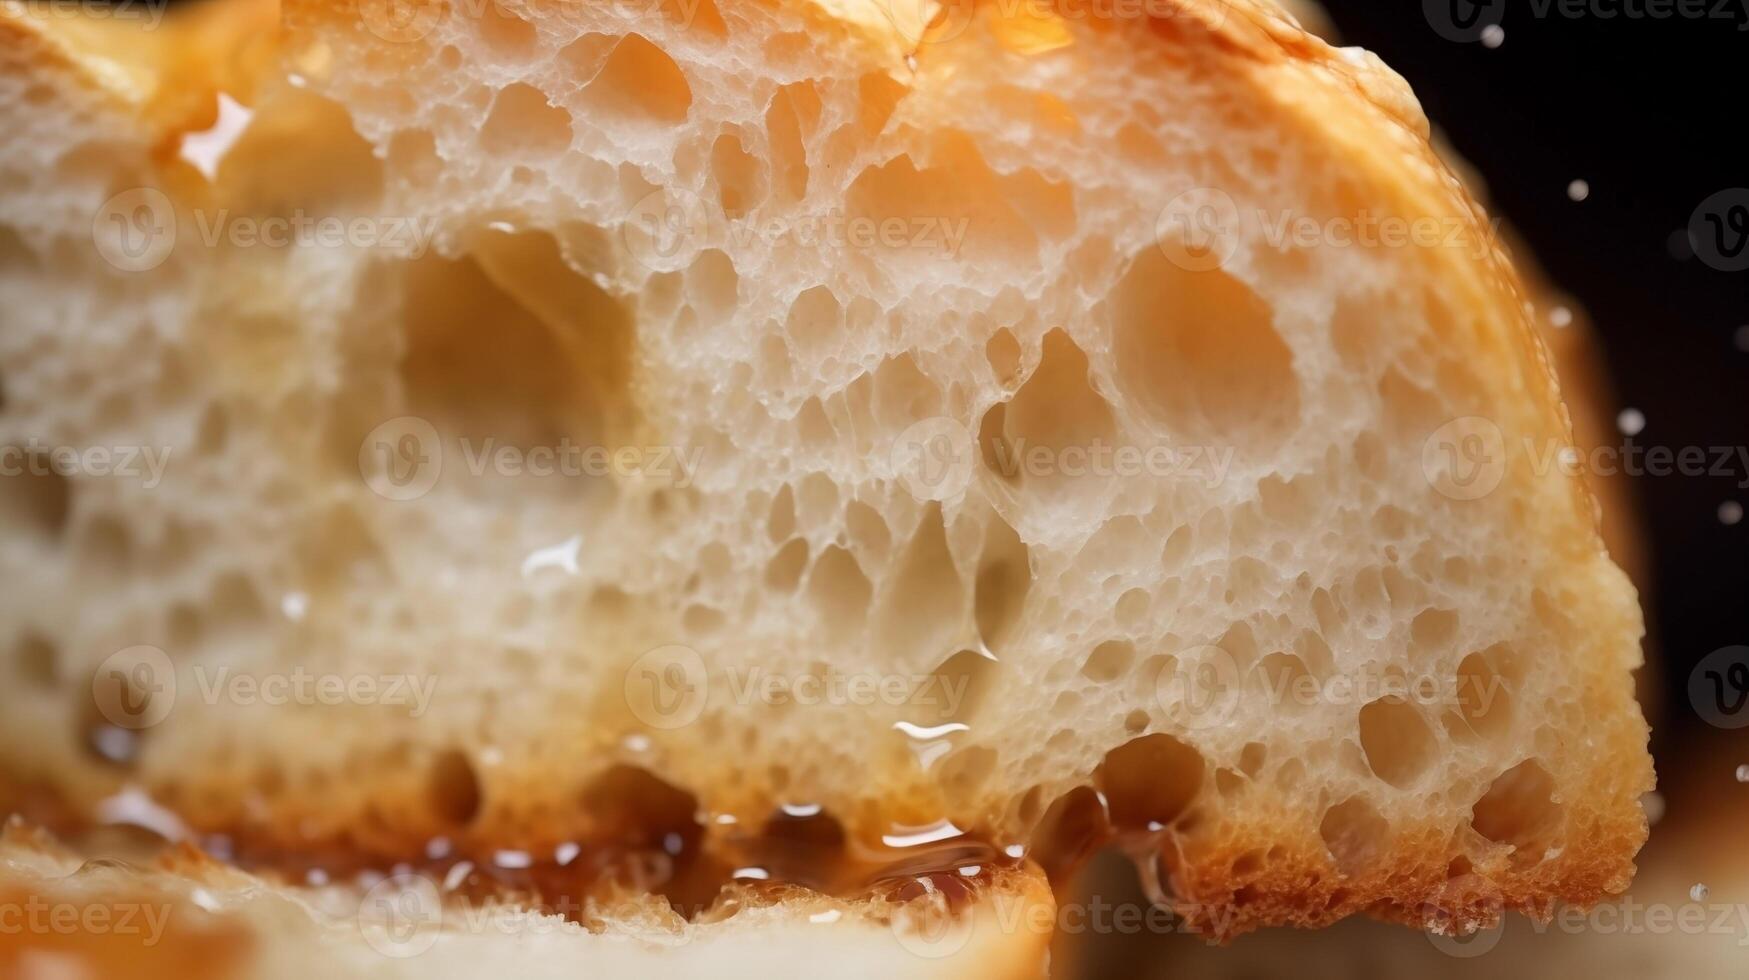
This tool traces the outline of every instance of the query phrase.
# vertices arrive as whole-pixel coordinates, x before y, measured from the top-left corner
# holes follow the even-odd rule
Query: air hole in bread
[[[479,131],[480,146],[493,155],[545,157],[555,155],[569,148],[572,140],[572,120],[568,111],[552,104],[539,89],[522,82],[514,82],[499,90],[493,98],[490,111]]]
[[[1437,757],[1438,742],[1419,710],[1405,699],[1392,695],[1368,703],[1359,711],[1359,728],[1361,744],[1373,773],[1387,783],[1400,788],[1411,786],[1431,768]]]
[[[1169,260],[1163,252],[1151,248],[1135,256],[1113,299],[1114,341],[1119,385],[1133,403],[1150,411],[1166,430],[1185,439],[1234,444],[1247,450],[1268,450],[1293,431],[1298,422],[1300,397],[1292,353],[1273,325],[1273,309],[1248,287],[1223,270],[1190,271]]]
[[[781,546],[766,566],[765,583],[774,590],[783,593],[794,592],[807,565],[809,557],[809,548],[806,540],[797,536]]]
[[[992,514],[985,528],[984,541],[975,583],[974,614],[979,635],[986,647],[1000,655],[1023,612],[1032,581],[1028,547],[1011,526],[998,515]]]
[[[1156,733],[1134,739],[1107,753],[1094,775],[1094,783],[1105,796],[1113,825],[1122,829],[1144,829],[1172,824],[1197,796],[1204,777],[1205,761],[1200,752],[1171,735]]]
[[[711,154],[712,172],[717,185],[718,198],[724,217],[731,221],[740,220],[762,202],[766,194],[763,168],[759,160],[746,151],[738,134],[726,133],[717,138],[713,145]]]
[[[883,652],[887,662],[897,665],[912,664],[953,647],[965,623],[967,608],[965,588],[948,545],[940,506],[932,504],[927,508],[889,578],[882,583],[873,637],[875,649]]]
[[[50,541],[58,540],[66,529],[73,502],[73,485],[70,479],[56,470],[47,453],[16,446],[8,446],[0,450],[0,457],[12,462],[17,473],[0,477],[0,519],[5,525],[38,535]]]
[[[1136,652],[1134,644],[1126,640],[1106,640],[1095,647],[1086,655],[1081,667],[1081,673],[1090,679],[1102,683],[1117,680],[1125,675],[1134,663]]]
[[[428,793],[433,811],[440,821],[451,827],[467,827],[481,810],[482,792],[476,772],[468,756],[459,749],[448,749],[439,754],[431,764],[428,780]]]
[[[866,622],[873,589],[856,558],[848,549],[831,544],[822,551],[809,574],[808,592],[828,636],[840,640],[847,640],[860,634]]]
[[[1384,850],[1389,836],[1389,823],[1366,798],[1355,796],[1326,810],[1319,824],[1319,832],[1339,871],[1346,875],[1358,875],[1367,870]]]
[[[34,632],[26,632],[13,643],[10,658],[19,675],[26,683],[45,690],[56,688],[59,684],[58,651],[54,643]]]
[[[1458,667],[1456,677],[1457,712],[1455,718],[1448,714],[1447,728],[1455,736],[1469,740],[1499,738],[1510,731],[1513,711],[1512,696],[1508,680],[1491,661],[1489,652],[1477,652],[1465,657]]]
[[[1477,832],[1491,841],[1512,846],[1511,861],[1515,866],[1522,867],[1539,863],[1559,836],[1563,820],[1563,806],[1554,800],[1554,782],[1545,768],[1537,760],[1524,761],[1501,774],[1473,807],[1472,825]]]
[[[1022,485],[1043,489],[1072,487],[1082,473],[1075,470],[1075,458],[1063,450],[1085,452],[1097,446],[1113,446],[1117,432],[1111,404],[1091,386],[1088,357],[1064,330],[1057,329],[1045,334],[1039,363],[1006,408],[1003,436],[1013,445],[1022,469]],[[1041,449],[1051,454],[1057,465],[1034,468],[1028,461]]]
[[[954,708],[943,721],[970,721],[978,716],[986,695],[995,682],[995,672],[1000,669],[1001,663],[977,649],[962,649],[942,662],[933,674],[940,679],[935,688],[958,701]]]

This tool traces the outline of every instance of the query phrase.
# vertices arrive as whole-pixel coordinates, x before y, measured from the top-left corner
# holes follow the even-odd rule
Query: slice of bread
[[[217,61],[3,11],[0,119],[17,135],[0,154],[0,299],[7,307],[4,438],[40,455],[99,446],[168,452],[162,471],[132,480],[81,458],[75,474],[8,479],[1,607],[13,680],[0,690],[0,803],[74,830],[130,783],[247,862],[386,866],[429,851],[481,862],[575,846],[684,908],[700,909],[738,866],[845,895],[894,877],[1034,858],[1059,878],[1097,841],[1123,840],[1166,903],[1217,937],[1268,924],[1322,925],[1359,911],[1412,922],[1452,878],[1480,877],[1501,899],[1453,906],[1453,929],[1555,899],[1587,903],[1627,886],[1652,776],[1631,681],[1642,626],[1632,587],[1603,551],[1592,497],[1561,455],[1572,433],[1519,282],[1482,213],[1429,147],[1425,120],[1401,81],[1364,52],[1333,49],[1252,2],[1172,1],[1143,18],[1101,8],[982,4],[905,11],[876,1],[359,4],[289,0],[273,52]]]
[[[9,913],[0,933],[0,976],[22,980],[74,977],[194,980],[341,977],[473,978],[503,974],[533,978],[589,976],[808,977],[985,977],[1006,980],[1041,977],[1053,913],[1050,889],[1037,871],[1017,871],[997,878],[950,910],[927,896],[847,901],[796,888],[760,893],[740,886],[710,915],[688,923],[660,901],[634,895],[584,902],[551,894],[534,903],[509,897],[467,900],[444,877],[405,872],[361,884],[292,885],[253,877],[187,848],[141,863],[81,860],[42,834],[14,823],[0,837],[0,907]]]

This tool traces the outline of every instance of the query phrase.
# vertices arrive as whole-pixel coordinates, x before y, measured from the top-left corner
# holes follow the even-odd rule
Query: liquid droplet
[[[1744,764],[1737,767],[1734,774],[1736,780],[1740,783],[1749,783],[1749,764]]]
[[[1705,901],[1709,893],[1709,888],[1703,883],[1697,883],[1691,887],[1689,894],[1691,900],[1698,902]]]

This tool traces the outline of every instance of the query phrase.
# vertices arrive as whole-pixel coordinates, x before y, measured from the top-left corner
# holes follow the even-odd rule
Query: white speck
[[[468,861],[462,861],[451,867],[445,877],[443,884],[443,890],[447,892],[456,890],[464,883],[473,870],[473,864]]]
[[[501,220],[495,220],[488,222],[487,226],[489,230],[507,234],[512,234],[516,233],[517,229],[515,225],[509,222]]]
[[[781,805],[782,812],[787,816],[793,818],[809,818],[819,815],[822,811],[822,806],[816,803],[812,804],[786,804]]]
[[[1690,888],[1689,895],[1692,901],[1699,902],[1705,901],[1709,893],[1708,887],[1703,883],[1697,883]]]
[[[138,750],[138,737],[136,732],[111,725],[105,725],[92,732],[93,746],[100,755],[111,762],[125,762],[131,760]]]
[[[511,869],[525,869],[531,867],[533,862],[531,855],[527,851],[502,849],[495,851],[493,857],[493,864],[500,868]]]
[[[1565,447],[1560,450],[1558,456],[1561,466],[1566,469],[1576,468],[1581,463],[1581,454],[1576,447]]]
[[[1573,312],[1566,306],[1556,306],[1549,311],[1549,320],[1551,325],[1557,328],[1564,328],[1571,325],[1573,318]]]
[[[217,912],[221,907],[219,900],[210,892],[204,888],[197,888],[190,893],[190,897],[194,904],[208,912]]]
[[[1641,798],[1641,803],[1649,826],[1655,826],[1662,818],[1665,812],[1666,804],[1662,795],[1654,790],[1644,794]]]
[[[576,535],[561,543],[536,550],[528,555],[523,562],[520,569],[522,577],[528,577],[537,571],[548,568],[560,568],[568,574],[574,576],[579,574],[578,558],[582,540],[581,535]]]
[[[1589,183],[1583,179],[1575,179],[1568,184],[1567,193],[1569,199],[1575,202],[1582,202],[1588,198],[1590,191]]]
[[[137,786],[128,786],[118,793],[99,802],[97,808],[98,822],[109,825],[130,825],[144,827],[171,841],[191,840],[191,832],[175,814],[154,802],[148,794]]]
[[[1644,429],[1646,422],[1645,415],[1639,410],[1631,407],[1622,410],[1618,415],[1617,422],[1619,430],[1625,435],[1631,436],[1639,434]]]
[[[1740,783],[1749,783],[1749,764],[1744,764],[1737,767],[1734,774],[1736,780]]]
[[[431,860],[441,860],[451,853],[451,843],[448,838],[439,836],[431,839],[426,843],[425,850],[426,857]]]
[[[481,765],[489,767],[500,765],[503,760],[502,750],[494,746],[488,746],[479,751],[478,758]]]
[[[1505,32],[1501,26],[1492,24],[1484,27],[1480,35],[1480,40],[1484,47],[1491,49],[1495,49],[1501,46],[1505,38]]]
[[[823,924],[829,924],[838,921],[842,914],[840,910],[834,909],[830,909],[810,914],[809,919],[810,923]]]
[[[209,182],[215,178],[217,166],[250,122],[253,112],[222,92],[218,96],[218,114],[213,126],[204,131],[184,134],[180,141],[179,156],[200,171]]]
[[[647,735],[633,733],[625,736],[621,741],[622,747],[629,752],[640,754],[649,751],[652,743]]]
[[[561,866],[567,866],[581,854],[581,846],[574,842],[564,842],[555,849],[555,860]]]
[[[679,833],[671,832],[664,836],[663,841],[663,848],[666,853],[673,856],[678,856],[684,849],[684,839]]]
[[[721,826],[730,826],[738,824],[738,818],[732,814],[725,813],[714,816],[714,822]]]
[[[769,880],[770,875],[766,869],[755,867],[745,867],[734,870],[732,877],[737,879],[760,880]]]
[[[1021,844],[1012,844],[1004,847],[1004,854],[1011,858],[1019,859],[1025,856],[1025,846]]]
[[[959,868],[958,873],[963,877],[972,878],[980,874],[982,869],[980,865],[967,865]]]
[[[1718,510],[1718,518],[1720,522],[1728,526],[1737,524],[1743,519],[1743,507],[1739,502],[1732,500],[1720,504]]]
[[[1745,325],[1737,328],[1735,332],[1735,346],[1742,351],[1749,352],[1749,325]]]
[[[281,610],[287,619],[297,622],[303,620],[307,612],[308,604],[308,596],[301,592],[289,592],[282,597],[281,604]]]
[[[327,872],[320,868],[311,868],[306,871],[305,880],[307,885],[314,887],[321,887],[329,884],[329,877]]]

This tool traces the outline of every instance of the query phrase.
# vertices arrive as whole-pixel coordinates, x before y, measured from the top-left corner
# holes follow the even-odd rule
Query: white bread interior
[[[893,24],[873,2],[430,5],[407,31],[349,4],[291,0],[274,51],[201,67],[254,116],[208,178],[176,152],[216,119],[158,60],[5,9],[0,206],[6,440],[171,447],[160,484],[77,477],[8,481],[0,615],[13,681],[0,690],[0,779],[9,800],[78,816],[133,782],[195,827],[270,853],[337,848],[391,862],[441,836],[465,854],[608,840],[626,815],[598,807],[635,770],[678,789],[708,818],[700,833],[760,825],[781,803],[823,807],[858,841],[944,820],[996,842],[1063,852],[1112,830],[1145,851],[1163,897],[1218,936],[1268,924],[1322,925],[1359,911],[1411,921],[1451,877],[1481,876],[1515,909],[1618,892],[1631,874],[1651,772],[1631,682],[1642,626],[1632,587],[1603,551],[1593,502],[1578,476],[1538,464],[1572,435],[1519,282],[1474,203],[1428,147],[1426,123],[1402,82],[1366,53],[1333,49],[1253,4],[1183,1],[1165,18],[1104,21],[957,7],[934,36]],[[1159,219],[1207,187],[1251,213],[1343,220],[1367,213],[1438,222],[1460,247],[1275,247],[1255,222],[1238,226],[1223,264],[1206,270]],[[424,712],[205,702],[195,692],[220,667],[251,674],[414,675],[437,684]],[[108,656],[143,643],[167,651],[180,696],[118,759],[93,757],[92,676]],[[433,249],[206,246],[197,229],[220,214],[411,218],[434,230]],[[559,480],[467,470],[483,443],[669,448],[699,464],[683,481],[643,475]],[[1213,476],[1002,474],[999,448],[1202,447],[1225,461]],[[94,248],[92,225],[115,193],[157,188],[178,211],[176,248],[148,272],[118,270]],[[416,500],[392,500],[359,449],[382,423],[409,415],[431,423],[447,462]],[[931,702],[771,705],[736,697],[753,670],[778,678],[872,675],[928,684]],[[1263,689],[1299,678],[1422,678],[1488,695],[1426,708],[1396,699],[1272,702]],[[1465,500],[1426,459],[1442,425],[1485,416],[1504,455],[1496,489]],[[838,216],[961,234],[952,247],[823,248],[746,228]],[[978,440],[958,480],[930,484],[905,469],[901,436],[940,418]],[[630,691],[641,669],[697,663],[709,695],[696,718],[670,728]],[[1172,683],[1207,662],[1229,665],[1241,691],[1212,721]],[[657,207],[692,218],[675,254],[655,250],[634,223]],[[1480,902],[1452,910],[1460,929],[1499,910]],[[920,747],[903,726],[955,728]]]

